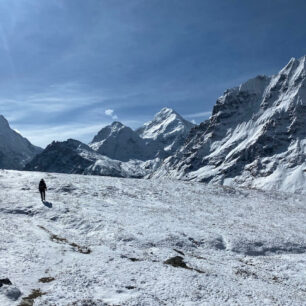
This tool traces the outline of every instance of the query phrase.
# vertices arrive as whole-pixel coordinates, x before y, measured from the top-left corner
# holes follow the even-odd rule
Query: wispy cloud
[[[211,116],[211,112],[200,112],[196,113],[188,114],[184,115],[185,118],[192,118],[190,119],[199,118],[209,118],[207,117]]]
[[[118,117],[115,113],[113,109],[106,109],[105,111],[105,115],[110,117],[114,120],[118,120]]]
[[[82,124],[71,124],[52,126],[45,125],[33,127],[29,125],[24,125],[18,126],[18,131],[22,129],[22,135],[30,140],[34,144],[39,146],[44,147],[51,143],[53,141],[64,141],[71,138],[81,141],[87,144],[93,137],[102,127],[106,125],[106,121],[105,123],[88,125]]]

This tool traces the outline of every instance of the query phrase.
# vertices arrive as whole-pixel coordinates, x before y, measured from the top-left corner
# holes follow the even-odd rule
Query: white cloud
[[[83,94],[74,89],[72,84],[68,83],[67,85],[63,84],[60,86],[52,85],[44,91],[38,93],[19,96],[11,98],[7,98],[0,96],[0,110],[10,122],[21,121],[26,118],[30,117],[35,113],[39,113],[43,116],[51,114],[62,114],[83,108],[90,107],[90,105],[95,105],[99,102],[102,106],[105,98],[99,95]]]
[[[112,116],[114,112],[114,110],[110,109],[106,109],[105,111],[105,115],[110,116]]]
[[[105,115],[109,116],[114,120],[118,120],[118,116],[115,114],[113,109],[106,109],[105,111]]]

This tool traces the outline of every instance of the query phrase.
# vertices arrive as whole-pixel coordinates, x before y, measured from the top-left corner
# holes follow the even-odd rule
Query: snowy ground
[[[0,246],[0,279],[8,278],[13,284],[0,287],[0,305],[65,305],[306,305],[306,199],[302,196],[291,194],[208,186],[198,183],[164,180],[144,180],[89,176],[9,171],[0,171],[0,221],[1,225]],[[45,205],[40,200],[36,185],[43,176],[49,188]],[[164,262],[176,256],[182,256],[175,261],[182,267],[175,267]],[[23,293],[16,302],[12,300],[18,296],[18,289]]]

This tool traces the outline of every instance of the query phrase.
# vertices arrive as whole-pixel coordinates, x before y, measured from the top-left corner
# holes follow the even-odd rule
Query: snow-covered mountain
[[[23,137],[18,133],[11,129],[8,122],[4,116],[0,115],[0,168],[9,169],[22,169],[26,163],[30,161],[34,156],[42,151],[42,149],[31,144],[27,139]]]
[[[292,59],[278,74],[271,77],[258,76],[237,87],[228,90],[217,101],[210,119],[192,129],[185,144],[177,154],[166,159],[161,168],[156,172],[154,176],[163,176],[168,175],[177,178],[229,185],[238,185],[268,189],[276,189],[290,191],[302,191],[306,189],[306,74],[306,56],[299,59]]]
[[[161,152],[165,151],[167,155],[171,155],[181,146],[182,146],[186,138],[194,124],[184,119],[176,112],[172,109],[168,108],[164,108],[155,115],[152,121],[145,123],[143,127],[140,128],[136,131],[142,139],[144,139],[147,145],[154,147],[156,151]]]
[[[88,146],[71,140],[61,143],[54,143],[28,165],[26,169],[70,173],[79,173],[131,177],[158,177],[169,176],[177,178],[232,186],[236,185],[259,188],[292,191],[306,191],[306,70],[305,65],[306,57],[299,59],[292,59],[278,74],[271,77],[258,76],[237,87],[228,90],[217,100],[210,119],[196,126],[185,120],[173,110],[165,108],[155,115],[154,119],[135,131],[117,122],[102,129]]]
[[[93,150],[99,153],[112,159],[123,161],[128,161],[134,159],[141,160],[145,160],[152,159],[156,153],[147,146],[145,142],[135,131],[119,122],[113,122],[112,124],[102,128],[89,145]]]
[[[31,162],[26,165],[25,170],[47,171],[61,173],[70,173],[100,175],[106,175],[120,177],[143,177],[152,173],[159,165],[162,159],[169,155],[182,144],[186,136],[193,125],[169,108],[165,108],[155,115],[154,119],[136,132],[119,122],[115,122],[101,129],[88,146],[76,140],[70,139],[63,142],[54,142],[47,147],[43,152],[35,157]]]
[[[113,122],[112,124],[102,128],[89,145],[95,151],[110,158],[122,161],[127,161],[135,159],[144,161],[154,159],[155,157],[164,158],[172,154],[182,145],[190,130],[194,125],[184,119],[172,109],[167,108],[163,108],[160,112],[155,115],[153,120],[144,124],[144,126],[135,131],[119,122]]]
[[[98,153],[85,144],[73,139],[68,139],[67,141],[59,142],[52,142],[43,152],[39,154],[29,163],[25,166],[24,170],[62,173],[100,175],[104,176],[125,177],[133,177],[137,178],[145,176],[148,172],[147,168],[150,168],[148,163],[136,160],[132,160],[128,162],[123,162],[111,159]]]

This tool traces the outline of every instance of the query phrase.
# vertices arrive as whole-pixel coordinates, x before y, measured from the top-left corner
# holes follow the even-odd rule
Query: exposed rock
[[[5,279],[0,279],[0,287],[2,287],[4,285],[12,285],[11,281],[7,278],[3,278]]]
[[[258,76],[237,87],[228,90],[217,100],[210,119],[192,129],[183,147],[173,156],[167,158],[158,170],[154,173],[155,177],[169,176],[187,180],[195,180],[208,183],[232,186],[239,185],[250,187],[288,191],[302,191],[306,189],[306,178],[305,174],[306,164],[306,72],[305,64],[306,57],[299,59],[292,59],[287,66],[276,75],[271,77]]]
[[[164,263],[168,265],[172,265],[174,267],[179,267],[187,269],[190,269],[186,264],[183,259],[184,258],[180,256],[177,256],[170,258],[165,261]]]

